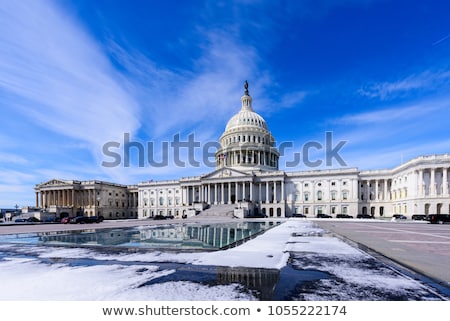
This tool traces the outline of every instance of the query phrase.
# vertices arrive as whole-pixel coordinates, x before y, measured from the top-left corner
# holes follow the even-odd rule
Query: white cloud
[[[450,71],[439,71],[435,72],[429,71],[425,71],[418,74],[414,74],[402,79],[392,82],[384,82],[371,84],[358,90],[358,94],[371,98],[378,98],[382,100],[392,99],[399,96],[403,96],[415,91],[422,90],[431,90],[445,86],[450,83]]]
[[[9,109],[11,114],[33,119],[35,125],[48,128],[59,134],[83,140],[96,145],[124,131],[134,131],[139,125],[136,115],[138,108],[136,102],[122,87],[119,76],[113,69],[105,55],[97,45],[73,18],[49,1],[22,1],[3,3],[0,13],[0,29],[9,31],[0,33],[0,90],[5,93],[1,103]]]

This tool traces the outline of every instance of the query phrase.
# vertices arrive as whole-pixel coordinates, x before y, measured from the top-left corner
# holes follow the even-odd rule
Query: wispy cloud
[[[442,88],[447,87],[450,82],[450,71],[439,71],[435,72],[425,71],[418,74],[411,75],[405,78],[392,82],[385,82],[370,84],[358,90],[358,94],[371,98],[377,98],[381,100],[386,100],[403,96],[420,91],[430,91]]]
[[[3,2],[0,14],[0,29],[4,31],[0,35],[0,89],[3,94],[1,103],[11,114],[19,112],[22,117],[31,118],[37,126],[44,126],[63,136],[71,137],[97,144],[119,132],[136,130],[139,125],[137,117],[138,107],[133,98],[123,89],[118,76],[101,49],[75,21],[52,2],[48,1]]]

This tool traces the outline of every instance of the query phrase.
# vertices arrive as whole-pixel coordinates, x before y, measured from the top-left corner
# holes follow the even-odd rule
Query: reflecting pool
[[[0,243],[52,245],[108,247],[113,248],[159,249],[196,250],[215,250],[224,249],[238,245],[281,223],[272,221],[264,222],[238,222],[207,224],[172,224],[160,226],[143,226],[128,228],[96,229],[88,229],[73,231],[67,231],[32,233],[0,236]]]

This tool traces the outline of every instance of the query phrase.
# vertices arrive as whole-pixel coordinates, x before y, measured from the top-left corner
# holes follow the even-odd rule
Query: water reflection
[[[177,224],[165,226],[144,226],[133,228],[106,229],[56,232],[38,233],[37,237],[40,244],[83,246],[96,246],[161,249],[186,249],[211,250],[224,249],[235,246],[255,237],[270,228],[280,224],[280,222],[272,222],[241,222],[210,224],[200,225]]]

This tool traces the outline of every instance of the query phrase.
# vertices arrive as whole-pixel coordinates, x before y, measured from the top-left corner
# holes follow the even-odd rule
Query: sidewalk
[[[382,255],[416,272],[432,279],[441,285],[450,289],[450,225],[438,225],[424,224],[409,222],[383,222],[355,220],[356,221],[316,220],[317,225],[357,244],[363,248],[365,247]]]

